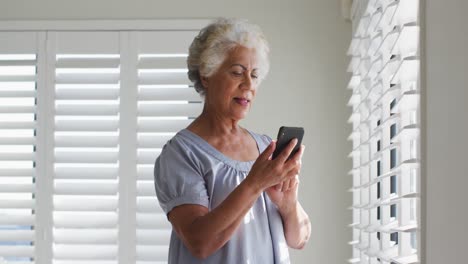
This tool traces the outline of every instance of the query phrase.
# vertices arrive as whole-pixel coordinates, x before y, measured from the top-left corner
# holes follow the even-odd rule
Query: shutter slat
[[[91,58],[87,57],[89,58],[61,58],[57,60],[56,64],[56,68],[81,68],[79,69],[86,68],[118,68],[120,63],[120,62],[119,58]]]
[[[106,183],[98,182],[89,183],[83,182],[62,182],[56,181],[54,188],[54,193],[60,195],[104,195],[102,196],[109,195],[116,195],[118,188],[116,182],[104,182]]]
[[[119,139],[117,135],[113,136],[105,135],[107,136],[87,135],[55,135],[55,147],[79,147],[83,148],[90,147],[118,147],[118,140]]]
[[[171,232],[171,230],[163,229],[161,230],[137,230],[137,243],[141,245],[165,245],[170,238]]]
[[[137,153],[137,163],[140,164],[154,164],[157,157],[160,155],[161,151],[162,150],[139,150]]]
[[[34,185],[33,183],[27,184],[28,183],[20,184],[6,184],[2,183],[1,185],[0,183],[0,193],[33,193],[34,191]]]
[[[56,115],[84,115],[89,116],[96,115],[100,116],[109,115],[114,115],[118,114],[119,110],[118,104],[111,104],[107,105],[99,104],[62,104],[58,103],[56,106]]]
[[[56,244],[53,248],[54,259],[61,259],[65,260],[69,259],[78,260],[112,260],[116,259],[117,253],[117,245],[72,245]]]
[[[156,198],[156,197],[147,198],[137,197],[137,212],[144,213],[163,213],[162,209],[160,207]],[[152,182],[151,182],[152,184],[154,183]]]
[[[32,215],[21,215],[7,214],[2,216],[0,219],[0,225],[11,225],[16,226],[20,225],[29,226],[33,226],[35,222],[35,217]]]
[[[88,245],[92,244],[97,246],[101,244],[112,244],[117,243],[117,237],[118,233],[116,229],[62,229],[54,229],[54,242],[58,244]]]
[[[56,84],[118,84],[119,80],[119,74],[117,73],[61,73],[56,73]]]
[[[136,220],[138,230],[139,229],[158,229],[171,228],[166,216],[163,214],[147,214],[137,213]]]
[[[56,131],[76,131],[74,132],[81,131],[118,131],[119,120],[56,120],[55,125]]]
[[[154,182],[150,181],[138,181],[137,184],[137,196],[142,197],[142,196],[151,197],[156,197],[155,189],[154,186]]]
[[[137,253],[137,260],[158,261],[162,261],[167,259],[168,246],[165,245],[157,246],[137,245],[136,251]]]
[[[82,261],[78,260],[54,260],[54,263],[52,264],[118,264],[118,261],[116,260],[84,260]],[[152,263],[155,264],[157,263]],[[163,263],[166,264],[168,263]]]
[[[60,163],[117,163],[118,159],[118,150],[100,151],[99,152],[93,151],[67,151],[55,150],[55,162]]]
[[[28,200],[22,199],[23,200],[16,199],[12,199],[4,200],[6,199],[1,199],[0,202],[0,209],[34,209],[35,207],[35,201],[32,199]]]
[[[144,166],[139,165],[137,168],[137,179],[140,180],[153,180],[154,178],[154,165]]]
[[[14,121],[10,122],[0,121],[0,128],[3,129],[31,129],[31,130],[36,128],[36,122],[32,121]]]
[[[413,264],[420,263],[417,254],[411,254],[413,255],[401,256],[403,257],[392,258],[392,261],[399,264]]]
[[[116,212],[98,212],[94,213],[84,212],[69,212],[65,213],[59,212],[55,212],[53,217],[54,227],[57,228],[116,228],[118,219]]]
[[[138,106],[138,112],[139,116],[157,116],[166,117],[170,116],[172,117],[176,116],[195,117],[199,115],[202,111],[203,105],[199,103],[193,104],[142,104]]]
[[[55,179],[117,179],[118,175],[118,170],[117,166],[113,167],[109,167],[105,168],[99,167],[82,167],[78,168],[72,167],[61,167],[55,168]]]
[[[415,57],[408,57],[403,60],[399,65],[396,71],[391,80],[391,83],[397,84],[407,82],[413,82],[418,80],[419,64],[419,59]]]
[[[167,264],[167,260],[159,261],[144,261],[138,260],[137,259],[136,264]]]
[[[74,198],[61,197],[54,200],[53,205],[54,203],[54,210],[59,211],[117,211],[117,198],[109,199],[88,198],[81,196],[80,197]]]
[[[37,62],[36,60],[30,60],[24,59],[26,60],[0,60],[0,66],[4,67],[5,66],[35,66]]]
[[[34,257],[34,246],[28,246],[16,245],[12,246],[0,245],[0,256],[5,257],[30,257],[30,258]]]
[[[148,134],[140,134],[142,135],[138,135],[137,144],[138,142],[138,147],[143,148],[162,148],[167,142],[169,140],[173,137],[171,136],[154,135]]]
[[[32,137],[27,137],[23,136],[25,137],[0,137],[0,145],[33,145],[37,142],[35,142],[35,137],[31,136]]]
[[[33,75],[17,75],[19,76],[0,75],[0,82],[33,82],[37,81],[37,77]]]
[[[140,85],[181,85],[188,84],[191,82],[190,81],[186,72],[141,72],[140,71],[138,80]]]
[[[186,127],[193,121],[188,119],[186,120],[138,120],[137,127],[138,125],[138,131],[141,132],[165,133],[173,133],[177,132]]]
[[[7,106],[0,106],[0,114],[7,113],[33,113],[36,111],[36,107],[34,106],[22,106],[14,105],[11,105]]]
[[[119,90],[114,88],[57,88],[56,91],[55,98],[61,100],[107,100],[118,99],[119,95]]]
[[[144,57],[139,59],[138,66],[139,69],[186,69],[187,65],[187,61],[186,63],[187,57],[185,56],[183,57]]]
[[[21,242],[30,242],[35,240],[35,231],[33,230],[0,230],[0,242]]]
[[[411,91],[408,91],[404,92],[398,100],[395,106],[396,111],[394,112],[408,112],[412,110],[417,110],[417,109],[419,105],[419,92],[415,90]]]
[[[201,98],[194,88],[139,88],[138,100],[143,101],[148,101],[152,100],[163,101],[167,100],[170,101],[201,101]]]
[[[411,23],[403,26],[400,31],[392,51],[393,54],[398,54],[404,57],[414,56],[418,55],[419,39],[419,28],[415,23]]]
[[[0,98],[20,98],[35,97],[36,95],[36,91],[34,90],[0,90]],[[1,64],[1,60],[0,62]]]

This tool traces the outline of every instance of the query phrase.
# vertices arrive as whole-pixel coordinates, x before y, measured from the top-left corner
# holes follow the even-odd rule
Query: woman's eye
[[[238,76],[242,76],[242,73],[240,72],[232,72],[233,75]]]
[[[256,75],[251,75],[251,78],[256,79],[258,79],[258,76]]]

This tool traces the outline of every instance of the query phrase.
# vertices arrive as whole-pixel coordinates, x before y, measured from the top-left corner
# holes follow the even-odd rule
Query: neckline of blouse
[[[195,144],[201,148],[206,152],[224,163],[236,169],[247,172],[250,171],[251,167],[256,160],[245,161],[241,161],[233,159],[227,156],[218,150],[210,144],[204,139],[198,135],[189,130],[185,128],[178,132],[182,135],[192,140]],[[260,148],[259,143],[256,136],[250,131],[247,129],[245,130],[249,133],[256,143],[257,149],[260,154]]]

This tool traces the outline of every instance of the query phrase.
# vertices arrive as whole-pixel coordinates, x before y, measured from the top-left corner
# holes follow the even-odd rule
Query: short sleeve
[[[171,140],[164,147],[160,155],[155,162],[154,171],[154,179],[156,194],[160,205],[166,215],[175,207],[184,204],[196,204],[209,207],[209,199],[205,181],[200,168],[189,149],[184,149],[184,147]]]
[[[263,135],[259,135],[260,140],[261,144],[259,144],[259,149],[261,154],[265,149],[266,149],[271,142],[272,140],[268,135],[264,134]]]

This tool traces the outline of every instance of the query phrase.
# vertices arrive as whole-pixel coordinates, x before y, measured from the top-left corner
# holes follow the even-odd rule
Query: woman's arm
[[[230,238],[243,219],[245,215],[250,209],[257,198],[258,198],[262,191],[243,181],[221,204],[212,211],[208,211],[208,208],[200,205],[182,205],[175,208],[168,215],[169,219],[180,238],[194,256],[203,259],[207,257],[223,246]]]
[[[299,181],[299,173],[301,166],[301,161],[305,148],[306,147],[302,145],[299,150],[292,159],[288,160],[287,163],[297,164],[292,173],[296,173],[296,176],[266,190],[269,197],[277,207],[283,221],[283,225],[286,241],[289,247],[297,249],[302,249],[309,239],[311,231],[311,225],[307,214],[302,207],[297,199],[298,195]]]
[[[283,220],[284,230],[286,241],[289,247],[297,249],[302,249],[310,238],[311,230],[311,224],[309,218],[307,214],[302,207],[298,201],[296,205],[289,209],[289,211],[280,211]]]
[[[289,144],[288,149],[284,151],[274,160],[269,159],[275,148],[275,144],[273,141],[256,161],[246,179],[234,189],[221,204],[210,212],[205,206],[185,204],[174,208],[168,215],[169,220],[172,224],[174,229],[185,245],[196,258],[205,258],[209,256],[224,245],[228,241],[256,200],[265,189],[295,176],[291,163],[284,163],[295,145],[294,141]]]

